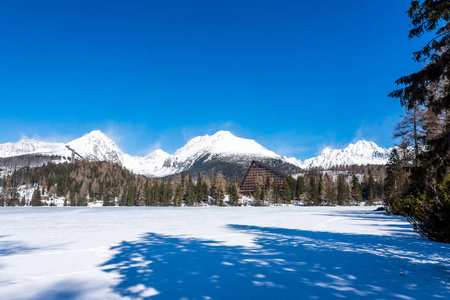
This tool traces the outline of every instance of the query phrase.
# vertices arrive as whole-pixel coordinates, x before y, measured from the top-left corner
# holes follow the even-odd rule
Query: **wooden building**
[[[288,177],[286,175],[272,169],[257,161],[252,161],[248,171],[245,176],[241,184],[240,188],[240,192],[244,195],[250,196],[251,195],[259,177],[263,179],[264,184],[269,177],[272,183],[275,179],[279,186],[283,186],[284,178]]]

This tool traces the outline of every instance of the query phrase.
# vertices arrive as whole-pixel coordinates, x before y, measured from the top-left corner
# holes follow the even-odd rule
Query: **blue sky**
[[[70,1],[36,1],[0,0],[0,129],[0,143],[17,141],[25,137],[51,141],[68,141],[94,129],[100,129],[114,139],[125,152],[135,155],[144,155],[158,147],[171,153],[197,135],[212,134],[218,130],[229,130],[239,136],[253,139],[280,154],[304,159],[314,156],[325,146],[341,147],[362,138],[372,140],[385,147],[392,146],[392,128],[402,110],[397,100],[388,98],[388,93],[396,88],[394,81],[401,76],[418,70],[421,66],[411,60],[412,55],[426,40],[408,40],[409,20],[404,12],[409,8],[409,0],[249,1]]]

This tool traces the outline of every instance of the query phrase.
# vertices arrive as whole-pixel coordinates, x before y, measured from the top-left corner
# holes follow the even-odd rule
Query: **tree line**
[[[148,178],[134,174],[120,165],[106,162],[81,162],[59,164],[49,163],[45,166],[34,168],[26,167],[16,170],[10,175],[1,180],[0,206],[9,206],[32,205],[37,206],[45,204],[39,198],[48,198],[50,203],[52,198],[65,197],[64,205],[71,206],[86,206],[89,201],[102,201],[105,206],[117,205],[124,206],[181,206],[183,202],[190,206],[196,206],[208,201],[212,205],[223,206],[227,191],[234,200],[240,198],[237,182],[233,181],[227,181],[221,173],[208,176],[198,175],[195,181],[190,173],[186,175],[183,173],[165,180]],[[30,203],[27,203],[25,197],[19,195],[19,186],[35,190]]]
[[[88,202],[101,201],[104,206],[195,206],[204,205],[223,206],[227,205],[236,206],[244,204],[239,189],[240,181],[224,177],[221,173],[206,175],[197,174],[195,178],[189,173],[182,173],[163,180],[136,175],[117,164],[105,162],[80,162],[59,164],[49,163],[45,166],[34,168],[26,167],[16,170],[9,176],[1,180],[0,206],[47,205],[54,205],[54,198],[64,198],[64,205],[71,206],[86,206]],[[384,190],[382,173],[373,172],[377,177],[365,171],[361,183],[355,174],[348,180],[352,173],[344,172],[318,172],[314,170],[295,179],[290,176],[284,179],[283,185],[266,178],[258,179],[252,196],[253,204],[257,206],[280,204],[289,204],[296,200],[306,205],[355,205],[365,200],[367,204],[372,204],[383,197]],[[26,190],[34,190],[31,201],[19,193],[19,186],[24,186]]]

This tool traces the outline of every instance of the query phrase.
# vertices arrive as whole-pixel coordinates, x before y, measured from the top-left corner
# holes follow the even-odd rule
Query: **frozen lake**
[[[404,218],[388,216],[383,212],[374,212],[374,207],[291,207],[182,208],[138,208],[110,207],[70,208],[65,207],[21,208],[0,208],[0,299],[145,299],[284,299],[367,298],[388,299],[450,299],[450,245],[431,242],[422,239],[413,232],[408,222]]]

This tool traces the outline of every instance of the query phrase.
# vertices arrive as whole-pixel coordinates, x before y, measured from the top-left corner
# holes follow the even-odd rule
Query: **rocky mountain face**
[[[282,170],[301,168],[321,167],[326,168],[339,165],[348,165],[385,164],[389,157],[389,150],[378,146],[374,143],[362,140],[350,145],[343,149],[335,149],[325,148],[319,156],[303,161],[292,158],[283,157],[257,143],[256,141],[237,137],[227,131],[220,131],[212,135],[201,136],[194,138],[172,155],[159,149],[144,157],[132,156],[122,152],[116,143],[99,130],[95,130],[79,138],[67,143],[49,143],[32,140],[23,140],[17,143],[0,144],[0,156],[3,166],[11,164],[10,160],[14,157],[16,161],[21,161],[29,163],[32,157],[40,157],[40,161],[44,161],[41,156],[55,156],[55,162],[65,162],[71,155],[71,151],[66,148],[66,144],[88,160],[106,161],[120,164],[137,174],[153,177],[164,177],[183,172],[198,172],[207,173],[220,171],[229,176],[241,176],[246,170],[252,160],[259,160],[270,166]],[[22,156],[27,156],[26,160],[16,160]],[[39,164],[34,161],[33,166]]]

